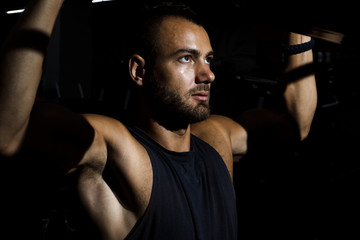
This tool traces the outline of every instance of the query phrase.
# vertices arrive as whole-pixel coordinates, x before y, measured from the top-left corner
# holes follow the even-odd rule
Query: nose
[[[210,83],[214,82],[215,78],[215,74],[211,71],[210,66],[210,65],[206,63],[202,63],[198,65],[197,70],[195,81],[197,83]]]

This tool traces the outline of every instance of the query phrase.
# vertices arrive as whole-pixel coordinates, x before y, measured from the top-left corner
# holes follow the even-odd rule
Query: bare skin
[[[2,89],[0,93],[0,135],[5,137],[0,143],[1,155],[12,156],[26,145],[36,149],[52,149],[57,155],[55,144],[48,137],[58,129],[69,133],[64,138],[78,137],[81,141],[84,132],[89,133],[84,141],[80,153],[67,161],[59,164],[63,173],[79,171],[80,175],[77,188],[82,202],[104,239],[124,239],[144,213],[150,201],[153,182],[153,174],[150,159],[144,147],[132,136],[123,123],[109,117],[93,114],[77,115],[67,111],[61,116],[54,110],[51,115],[42,107],[30,114],[41,75],[41,66],[44,54],[33,48],[15,48],[7,44],[1,58],[1,66],[0,77]],[[210,85],[216,79],[209,65],[213,55],[209,38],[204,28],[181,18],[168,17],[163,22],[158,34],[162,47],[154,68],[155,76],[172,91],[178,93],[184,104],[200,111],[206,111],[203,106],[209,103],[210,93],[206,90],[190,91],[198,86]],[[233,176],[233,155],[246,155],[248,135],[252,133],[235,121],[226,117],[212,115],[208,119],[173,130],[168,130],[152,117],[151,110],[140,109],[141,120],[138,125],[152,138],[164,147],[172,151],[185,152],[190,150],[190,137],[192,133],[207,142],[217,150],[223,159],[231,176]],[[282,114],[263,112],[250,112],[244,119],[254,119],[255,124],[262,127],[281,129],[280,135],[289,136],[299,134],[302,140],[307,137],[315,110],[316,102],[315,76],[311,75],[288,84],[284,94],[288,114]],[[50,36],[56,16],[63,2],[62,0],[37,0],[22,23],[15,32],[24,29],[39,31],[46,36]],[[132,78],[139,87],[146,87],[147,76],[145,59],[135,54],[129,61],[129,71]],[[310,51],[290,58],[286,71],[312,62],[312,53]],[[108,185],[102,176],[106,164],[110,165],[112,170],[117,177],[117,188]],[[294,44],[307,41],[308,37],[291,33],[290,43]],[[64,114],[75,129],[62,125]],[[297,133],[289,121],[290,115],[298,125]],[[69,146],[69,151],[81,148],[75,144]],[[45,127],[38,118],[47,123]],[[84,120],[89,125],[79,124]],[[40,130],[42,134],[31,134]],[[62,154],[66,154],[66,150],[62,150]],[[146,101],[141,106],[146,107]]]

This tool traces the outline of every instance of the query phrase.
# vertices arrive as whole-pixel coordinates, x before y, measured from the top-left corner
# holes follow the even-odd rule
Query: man
[[[233,156],[247,154],[248,140],[254,136],[262,137],[261,133],[272,134],[269,139],[304,139],[308,134],[316,105],[316,89],[313,75],[302,77],[288,83],[284,91],[287,114],[267,111],[252,111],[239,118],[244,125],[226,117],[211,115],[209,109],[210,89],[215,77],[209,66],[214,54],[206,31],[196,20],[189,9],[183,8],[159,7],[143,17],[147,20],[141,31],[144,49],[140,49],[131,56],[129,62],[129,72],[137,93],[137,108],[132,122],[126,124],[112,118],[95,114],[77,115],[62,107],[43,104],[33,105],[42,73],[41,68],[45,53],[44,49],[50,37],[56,17],[64,0],[33,0],[27,9],[2,50],[0,76],[1,81],[0,100],[0,153],[8,159],[22,152],[34,154],[37,158],[27,162],[33,169],[40,167],[50,179],[62,174],[77,173],[77,190],[81,204],[103,239],[237,239],[237,222],[235,196],[231,180],[233,175]],[[313,62],[311,50],[306,49],[300,53],[288,56],[286,72]],[[288,44],[295,45],[310,41],[308,37],[291,33]],[[28,178],[34,177],[27,168],[22,170]]]

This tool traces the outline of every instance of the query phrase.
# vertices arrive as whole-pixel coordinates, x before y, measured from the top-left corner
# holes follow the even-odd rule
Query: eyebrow
[[[173,56],[183,53],[189,53],[195,56],[195,57],[199,57],[200,56],[200,52],[197,50],[189,48],[183,48],[185,49],[180,49],[176,51],[173,55]],[[208,57],[212,55],[214,55],[214,51],[210,50],[212,51],[209,51],[206,55],[206,57]]]

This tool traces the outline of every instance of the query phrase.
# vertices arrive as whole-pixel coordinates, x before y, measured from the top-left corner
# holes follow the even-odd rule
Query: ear
[[[133,80],[138,86],[142,86],[145,75],[145,67],[144,69],[145,63],[145,59],[140,56],[141,55],[135,54],[131,56],[131,57],[129,60],[129,71],[130,75]]]

